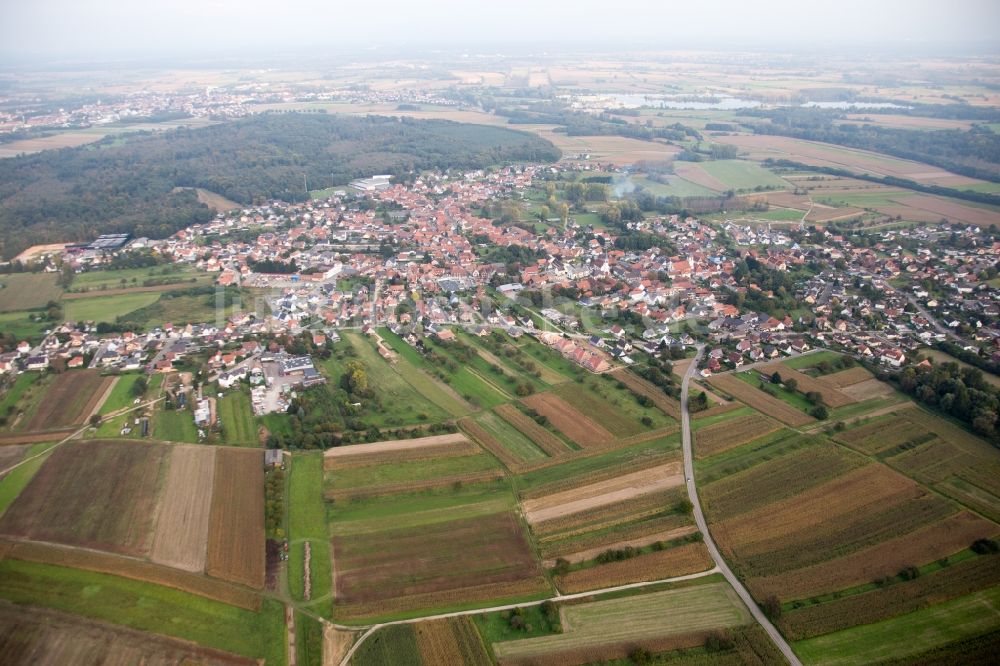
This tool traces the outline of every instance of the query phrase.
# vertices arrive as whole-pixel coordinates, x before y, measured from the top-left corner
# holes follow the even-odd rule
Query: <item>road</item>
[[[681,404],[682,428],[682,446],[686,484],[696,523],[704,538],[704,542],[717,568],[732,586],[743,601],[754,618],[765,630],[792,666],[801,666],[801,663],[785,639],[764,614],[742,583],[729,568],[711,536],[699,500],[694,476],[692,443],[688,402],[689,379],[697,372],[697,366],[704,352],[704,346],[700,345],[694,360],[688,367],[682,381]]]
[[[927,319],[930,323],[938,332],[943,334],[962,344],[966,344],[964,340],[950,329],[941,324],[915,297],[908,293],[897,290],[897,292],[903,295],[908,301],[923,317]]]

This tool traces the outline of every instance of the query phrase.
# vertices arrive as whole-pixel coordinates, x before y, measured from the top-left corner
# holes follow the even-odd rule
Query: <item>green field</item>
[[[323,456],[318,452],[293,456],[289,478],[288,527],[288,538],[293,547],[288,566],[289,591],[296,600],[303,600],[303,589],[304,551],[302,546],[307,540],[310,544],[311,600],[319,602],[331,593],[330,546],[326,523],[326,511],[323,500]],[[329,615],[330,605],[328,600],[320,614]]]
[[[189,640],[203,645],[254,658],[265,658],[268,664],[285,664],[285,639],[283,606],[277,601],[264,599],[261,612],[255,613],[181,591],[109,575],[8,559],[0,562],[0,597],[15,603],[48,607],[94,619]]]
[[[786,188],[790,187],[789,183],[755,163],[741,160],[718,160],[698,163],[698,166],[710,175],[735,190],[749,190],[758,187],[769,187]]]
[[[519,459],[526,462],[548,458],[547,454],[533,442],[504,420],[491,412],[484,412],[474,417],[475,422],[493,436],[508,450]]]
[[[351,663],[356,666],[381,666],[385,665],[402,666],[422,666],[422,662],[417,644],[413,626],[406,624],[392,625],[380,629],[362,644],[353,657]]]
[[[18,311],[0,313],[0,332],[7,333],[20,340],[38,340],[45,331],[52,328],[56,323],[44,319],[45,312],[31,312],[22,310]],[[31,318],[39,316],[40,320],[35,320]]]
[[[390,464],[377,464],[336,470],[328,473],[326,488],[333,491],[382,486],[402,485],[412,482],[430,481],[441,478],[457,476],[498,469],[496,461],[490,456],[484,453],[463,456],[436,458],[412,461],[401,461]]]
[[[620,644],[640,640],[741,625],[749,621],[750,615],[727,583],[710,584],[575,605],[564,606],[562,611],[566,628],[564,633],[493,644],[495,654],[501,658],[527,657],[611,644]]]
[[[829,665],[852,664],[915,656],[937,647],[1000,629],[1000,587],[995,587],[947,602],[930,606],[918,611],[873,624],[864,625],[794,643],[794,649],[804,663]]]
[[[27,485],[41,466],[47,459],[49,455],[40,455],[36,458],[30,460],[26,459],[44,452],[52,447],[55,443],[40,443],[31,446],[24,455],[25,462],[0,479],[0,517]]]
[[[294,618],[296,634],[296,666],[323,666],[323,626],[317,619],[296,610]]]
[[[806,368],[813,367],[824,361],[831,363],[838,362],[842,357],[842,355],[831,351],[824,350],[791,357],[784,360],[783,364],[793,369],[799,370]]]
[[[251,403],[248,394],[242,391],[230,391],[217,401],[218,418],[222,425],[224,435],[222,439],[224,443],[237,446],[259,446],[259,441]]]
[[[416,422],[436,422],[446,419],[448,414],[436,404],[422,395],[398,372],[376,352],[374,348],[366,339],[355,333],[345,333],[344,337],[351,345],[360,361],[364,362],[368,375],[369,387],[373,389],[383,407],[380,412],[371,414],[370,420],[379,427],[394,426]]]
[[[808,413],[813,405],[806,399],[804,395],[796,391],[791,391],[781,385],[770,383],[768,379],[763,377],[761,373],[755,370],[743,371],[745,372],[734,373],[733,376],[758,389],[762,378],[765,386],[774,391],[774,396],[780,399],[790,405],[804,412]]]
[[[186,409],[180,410],[157,410],[153,416],[152,436],[157,439],[176,442],[198,443],[198,429],[194,422],[192,412]]]
[[[132,404],[136,397],[133,392],[133,388],[140,379],[145,379],[146,375],[143,373],[124,374],[118,378],[111,392],[102,406],[100,412],[102,416],[133,405]]]
[[[445,388],[436,380],[420,369],[423,362],[417,350],[412,347],[387,330],[382,330],[383,340],[400,356],[393,369],[422,396],[452,416],[457,417],[470,413],[471,407],[465,403],[457,396]]]
[[[65,318],[71,321],[81,321],[114,322],[116,318],[152,304],[160,298],[160,294],[155,292],[142,292],[107,296],[98,296],[63,301]]]
[[[75,274],[69,292],[88,292],[135,287],[190,283],[188,284],[212,282],[213,278],[211,274],[174,264],[169,264],[162,266],[115,270],[96,270]]]
[[[663,176],[669,182],[665,183],[656,182],[645,177],[633,177],[631,180],[635,185],[644,189],[655,196],[694,197],[717,196],[716,191],[700,186],[675,175]]]
[[[14,273],[0,276],[0,312],[45,308],[48,301],[59,301],[63,290],[57,284],[58,275],[54,273]]]

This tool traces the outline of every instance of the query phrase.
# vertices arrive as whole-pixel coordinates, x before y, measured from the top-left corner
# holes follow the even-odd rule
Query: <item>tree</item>
[[[90,417],[89,422],[91,426],[96,427],[100,425],[102,421],[102,418],[100,414],[94,414]]]
[[[770,378],[771,383],[779,386],[782,382],[782,377],[778,371],[774,371]]]
[[[821,404],[817,404],[811,409],[809,413],[815,418],[819,420],[826,420],[829,416],[829,410],[825,405]]]
[[[795,391],[797,387],[797,380],[793,378],[789,378],[783,382],[786,388],[791,391]]]
[[[765,599],[761,605],[761,608],[765,614],[770,620],[775,621],[781,617],[782,611],[781,603],[777,596],[771,595]]]

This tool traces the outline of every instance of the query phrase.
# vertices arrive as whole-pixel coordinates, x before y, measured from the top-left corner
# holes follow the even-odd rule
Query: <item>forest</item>
[[[450,121],[292,113],[260,115],[197,129],[182,128],[158,133],[139,133],[75,148],[51,151],[0,161],[0,252],[8,259],[32,244],[90,240],[99,233],[126,232],[159,239],[191,224],[208,221],[214,214],[197,200],[196,192],[174,188],[204,188],[244,205],[274,199],[297,202],[307,198],[304,179],[312,190],[341,185],[355,178],[380,173],[402,176],[416,169],[470,169],[517,161],[547,162],[557,160],[561,154],[551,143],[529,134],[503,128],[456,123]]]

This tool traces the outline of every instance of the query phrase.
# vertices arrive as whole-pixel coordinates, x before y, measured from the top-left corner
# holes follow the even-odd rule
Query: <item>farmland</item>
[[[108,390],[117,380],[113,377],[101,377],[97,370],[80,370],[59,374],[48,387],[44,397],[27,420],[23,429],[30,431],[56,429],[82,424],[99,405]]]
[[[21,310],[45,309],[50,301],[58,302],[62,294],[62,290],[57,284],[58,275],[50,273],[19,273],[0,276],[0,312],[9,312]]]
[[[760,370],[769,375],[778,372],[783,382],[790,379],[794,380],[797,385],[797,390],[803,393],[815,392],[820,394],[824,404],[832,408],[840,407],[853,403],[854,399],[838,390],[836,386],[830,384],[822,378],[816,379],[789,367],[783,363],[776,363],[763,366]]]
[[[523,403],[548,419],[555,427],[572,441],[585,448],[590,448],[606,446],[612,443],[615,439],[612,433],[580,412],[557,395],[550,393],[532,395],[523,399]]]
[[[639,595],[567,606],[562,609],[564,633],[493,644],[494,654],[506,663],[517,659],[527,660],[548,655],[558,655],[559,663],[581,663],[599,658],[623,658],[637,643],[660,647],[690,647],[702,644],[706,632],[714,628],[735,626],[748,622],[748,614],[731,589],[724,582]],[[666,645],[657,641],[668,638]]]
[[[265,569],[264,554],[263,455],[259,452],[235,449],[219,449],[216,458],[214,487],[212,496],[206,570],[209,575],[225,580],[257,588],[263,587]]]
[[[325,520],[325,508],[322,497],[323,471],[323,457],[317,453],[293,457],[289,481],[289,496],[288,529],[290,541],[296,544],[310,543],[310,600],[324,597],[331,590],[331,568],[330,543]],[[289,583],[293,597],[297,599],[305,599],[303,579],[304,560],[293,557],[289,562]],[[302,549],[296,548],[293,554],[301,553]]]
[[[158,479],[165,463],[166,451],[161,447],[140,447],[114,442],[76,442],[57,448],[0,520],[0,534],[99,549],[122,554],[145,555],[151,546],[151,530],[155,514]],[[96,478],[102,479],[102,483],[93,483]]]
[[[696,455],[698,459],[709,457],[746,443],[768,434],[780,428],[778,423],[758,413],[750,414],[728,418],[699,429],[696,436]]]
[[[239,446],[249,446],[254,447],[259,445],[257,430],[249,396],[241,391],[231,391],[217,401],[218,417],[224,429],[223,443]]]
[[[177,446],[172,448],[164,486],[160,513],[157,519],[150,555],[151,561],[185,570],[199,572],[205,569],[211,500],[215,473],[216,453],[215,449],[191,446]]]
[[[160,294],[153,292],[139,292],[141,293],[123,294],[108,296],[98,296],[67,300],[64,304],[65,318],[72,321],[98,321],[113,322],[116,318],[127,314],[150,305],[158,301]]]
[[[484,412],[471,419],[466,419],[459,423],[472,437],[501,461],[510,469],[520,468],[525,463],[546,458],[547,454],[531,440],[501,418],[490,412]]]
[[[812,417],[780,400],[731,375],[716,375],[711,378],[710,382],[713,386],[752,407],[788,425],[795,427],[805,425],[814,421]]]
[[[0,564],[0,597],[16,604],[46,607],[91,619],[193,641],[201,645],[252,658],[266,658],[269,663],[284,664],[284,626],[281,605],[271,600],[264,601],[260,611],[245,610],[180,591],[105,574],[5,558]]]
[[[716,191],[735,190],[750,190],[763,187],[789,188],[787,182],[755,163],[739,160],[718,160],[701,163],[676,163],[675,167],[682,178]]]
[[[493,411],[550,456],[558,456],[566,453],[570,450],[561,439],[539,425],[532,419],[512,405],[500,405]]]
[[[714,566],[704,544],[699,542],[649,552],[621,561],[578,569],[555,579],[561,591],[570,593],[667,578],[706,571]]]

